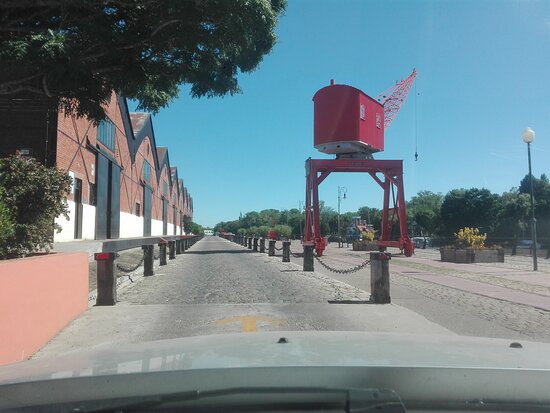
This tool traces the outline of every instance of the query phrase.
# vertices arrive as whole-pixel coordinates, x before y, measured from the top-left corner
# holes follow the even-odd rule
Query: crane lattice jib
[[[386,129],[391,123],[403,104],[416,77],[416,70],[413,70],[411,74],[406,78],[398,82],[387,90],[378,95],[377,100],[383,104],[384,108],[384,128]]]

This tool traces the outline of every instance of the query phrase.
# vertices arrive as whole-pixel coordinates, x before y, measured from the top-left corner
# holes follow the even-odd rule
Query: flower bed
[[[440,249],[441,257],[441,261],[459,263],[481,263],[504,262],[504,248],[490,248],[480,249],[466,248],[442,247]]]

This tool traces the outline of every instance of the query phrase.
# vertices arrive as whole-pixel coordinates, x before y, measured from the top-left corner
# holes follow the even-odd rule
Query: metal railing
[[[158,257],[160,265],[167,265],[167,246],[168,250],[169,259],[175,259],[177,254],[183,253],[202,237],[198,235],[164,235],[162,236],[155,236],[107,240],[103,242],[101,252],[95,253],[94,257],[97,264],[97,294],[96,305],[100,306],[115,305],[117,300],[117,269],[126,272],[133,271],[143,263],[144,267],[144,276],[150,276],[154,275],[154,246],[159,245],[159,255]],[[143,257],[135,268],[120,268],[116,261],[119,256],[119,252],[137,248],[143,248]]]

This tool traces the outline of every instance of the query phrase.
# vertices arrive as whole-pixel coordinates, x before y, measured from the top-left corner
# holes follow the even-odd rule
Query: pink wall
[[[20,259],[0,261],[0,364],[17,362],[28,358],[45,344],[70,322],[87,309],[88,299],[88,258],[86,253],[61,253]]]

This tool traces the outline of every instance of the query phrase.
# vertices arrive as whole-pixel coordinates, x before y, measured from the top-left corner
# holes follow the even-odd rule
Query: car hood
[[[0,367],[0,384],[24,382],[62,378],[163,371],[261,367],[321,367],[325,366],[352,367],[452,367],[550,370],[550,344],[534,342],[441,335],[422,336],[399,334],[359,332],[290,332],[247,333],[202,336],[166,340],[112,347],[102,346],[57,357],[30,360]]]

